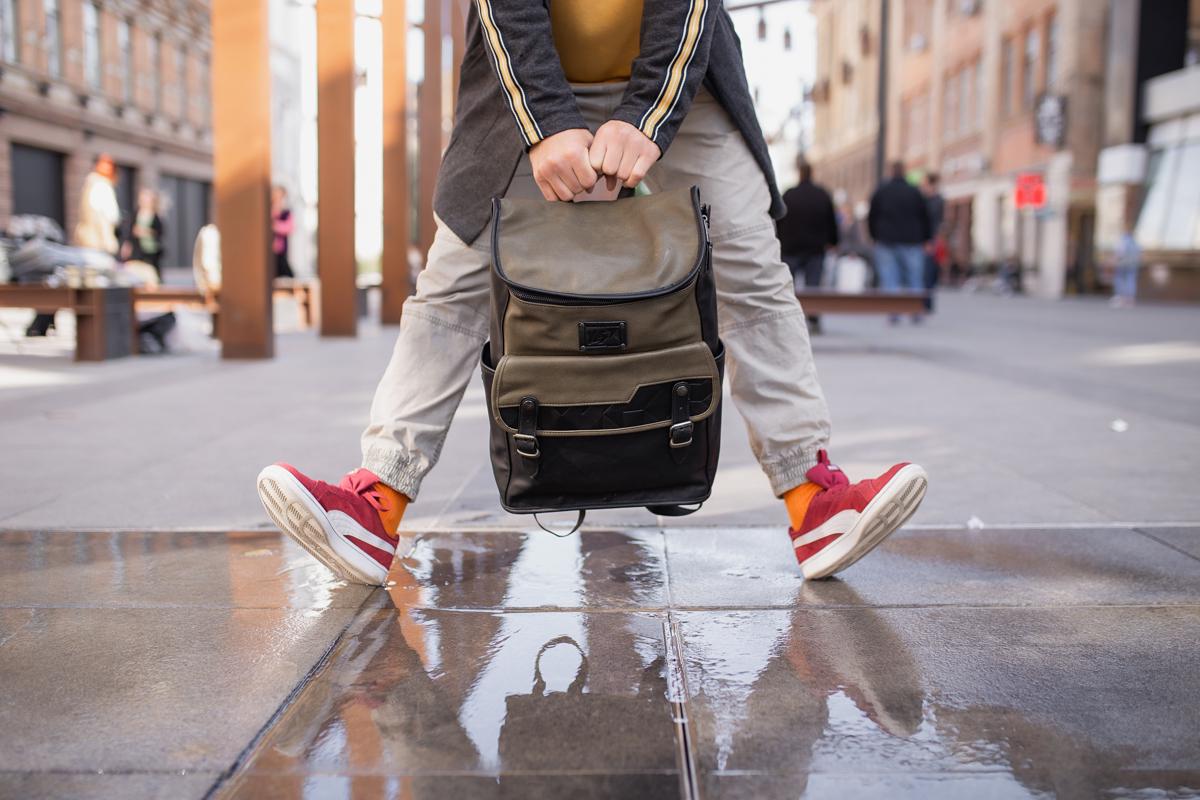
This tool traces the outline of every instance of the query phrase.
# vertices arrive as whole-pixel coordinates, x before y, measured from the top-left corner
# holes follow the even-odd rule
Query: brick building
[[[817,25],[817,79],[812,89],[813,111],[813,143],[808,152],[808,159],[818,166],[817,179],[829,187],[844,190],[851,203],[867,199],[876,184],[876,145],[879,127],[878,104],[881,4],[876,0],[816,0],[812,6]]]
[[[0,0],[0,228],[13,213],[39,213],[57,219],[69,234],[75,223],[80,189],[97,153],[108,152],[119,167],[118,198],[124,213],[131,213],[139,186],[159,189],[166,209],[166,263],[189,264],[195,231],[208,219],[212,171],[209,87],[209,3],[205,0]]]

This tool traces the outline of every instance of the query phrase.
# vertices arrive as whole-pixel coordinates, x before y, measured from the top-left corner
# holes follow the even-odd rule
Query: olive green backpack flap
[[[718,337],[707,211],[694,188],[605,202],[557,203],[531,200],[493,199],[492,232],[492,310],[490,339],[482,352],[481,367],[490,415],[492,465],[504,508],[514,514],[578,510],[577,528],[588,509],[645,506],[658,515],[689,514],[709,496],[718,461],[724,352]]]

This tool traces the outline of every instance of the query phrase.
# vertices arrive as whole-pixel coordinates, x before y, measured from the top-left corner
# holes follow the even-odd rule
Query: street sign
[[[1018,209],[1042,209],[1046,203],[1046,189],[1042,173],[1022,173],[1017,175],[1015,194],[1015,204]]]
[[[1067,101],[1065,96],[1048,93],[1043,93],[1037,99],[1035,106],[1035,141],[1039,144],[1059,149],[1063,147],[1065,140],[1067,117]]]

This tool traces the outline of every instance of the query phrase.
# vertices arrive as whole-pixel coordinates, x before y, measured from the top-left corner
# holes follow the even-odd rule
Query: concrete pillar
[[[356,295],[354,146],[354,97],[355,75],[354,52],[354,4],[345,0],[318,0],[316,5],[318,104],[318,223],[317,240],[321,311],[320,331],[322,336],[356,336],[357,311]]]
[[[213,120],[213,151],[216,222],[221,233],[222,278],[219,334],[224,358],[271,358],[274,354],[271,286],[269,217],[270,155],[270,90],[267,0],[212,0],[211,24],[213,45],[211,68]]]
[[[381,262],[382,282],[382,300],[381,321],[384,325],[400,323],[403,304],[409,295],[410,281],[408,254],[410,239],[410,187],[407,140],[407,82],[406,65],[407,17],[406,0],[389,0],[381,16],[383,47],[383,245]]]
[[[432,204],[437,172],[440,163],[442,150],[442,22],[443,0],[425,0],[424,39],[424,77],[419,94],[419,127],[418,240],[422,259],[426,258],[434,237],[435,227]]]

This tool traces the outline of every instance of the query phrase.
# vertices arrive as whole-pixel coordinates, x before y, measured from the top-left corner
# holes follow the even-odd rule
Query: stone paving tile
[[[358,608],[371,590],[340,581],[288,538],[274,531],[217,533],[205,532],[48,532],[0,531],[0,606],[39,607],[131,607]]]
[[[1167,544],[1195,558],[1200,559],[1200,527],[1185,527],[1167,528],[1150,527],[1137,529],[1148,537]]]
[[[250,773],[238,776],[216,796],[225,800],[292,800],[296,798],[369,798],[373,800],[426,800],[452,798],[456,800],[548,800],[606,798],[634,798],[652,800],[659,798],[680,798],[683,794],[678,774],[560,775],[502,775],[400,776],[316,774],[306,775],[286,775]]]
[[[662,534],[656,529],[637,531],[586,530],[562,539],[545,532],[491,531],[472,533],[446,531],[419,534],[412,552],[392,568],[393,594],[405,597],[404,605],[433,608],[521,609],[526,608],[664,608],[667,604],[665,560]]]
[[[50,773],[0,773],[0,797],[28,800],[60,800],[65,797],[74,800],[109,800],[113,798],[136,798],[140,800],[187,800],[191,798],[203,798],[217,778],[217,772],[184,774],[142,773],[112,775],[104,774]]]
[[[355,613],[350,609],[106,608],[33,608],[6,610],[4,627],[15,631],[0,647],[0,664],[5,702],[0,703],[0,771],[80,771],[131,772],[154,770],[225,770],[320,658]]]
[[[671,599],[673,607],[715,608],[744,606],[983,605],[1018,606],[1036,605],[1193,604],[1200,595],[1200,563],[1131,530],[905,530],[893,535],[879,549],[832,581],[803,582],[783,528],[666,530]]]
[[[685,661],[688,728],[702,785],[719,797],[793,797],[826,793],[891,797],[1056,795],[1074,798],[1164,792],[1170,797],[1200,790],[1200,705],[1200,672],[1195,669],[1195,644],[1200,635],[1200,607],[814,609],[681,612],[675,615]]]
[[[595,793],[608,784],[587,782],[600,776],[653,773],[678,782],[676,726],[668,692],[663,615],[653,614],[565,612],[498,613],[391,608],[363,614],[338,645],[327,666],[304,689],[253,752],[242,771],[254,775],[322,775],[433,776],[584,774],[582,790]],[[484,797],[495,791],[486,781],[474,783]],[[457,796],[449,780],[442,788],[443,796]],[[660,778],[604,778],[635,782]]]

